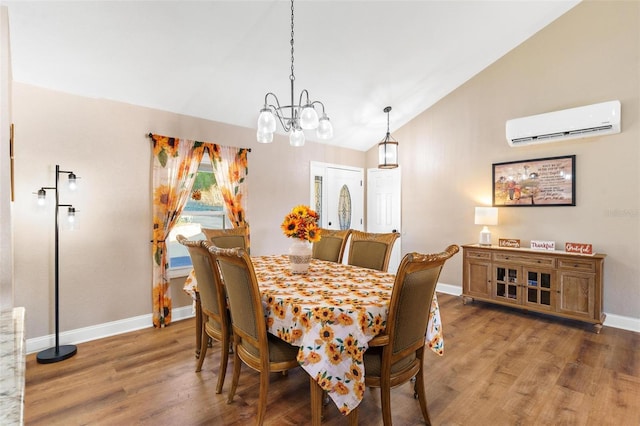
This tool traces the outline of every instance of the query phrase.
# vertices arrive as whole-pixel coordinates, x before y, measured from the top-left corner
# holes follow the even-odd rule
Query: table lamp
[[[479,244],[482,246],[491,246],[491,234],[488,228],[488,225],[498,225],[498,209],[494,207],[475,207],[475,225],[483,225],[483,228],[480,233],[479,240]]]

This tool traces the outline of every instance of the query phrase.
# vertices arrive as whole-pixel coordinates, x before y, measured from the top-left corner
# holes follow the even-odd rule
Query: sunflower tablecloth
[[[300,348],[298,359],[301,365],[331,397],[341,412],[346,415],[360,403],[365,390],[363,356],[370,340],[385,329],[388,308],[395,275],[364,268],[312,259],[308,274],[291,274],[288,256],[282,255],[251,257],[258,281],[270,333]],[[444,347],[438,304],[434,294],[426,338],[428,346],[437,354],[442,355]],[[193,295],[197,285],[193,272],[185,284],[185,290]]]

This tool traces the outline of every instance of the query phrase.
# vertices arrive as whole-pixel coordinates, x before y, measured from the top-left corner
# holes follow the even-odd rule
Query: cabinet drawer
[[[466,252],[466,257],[472,259],[476,259],[491,260],[491,252],[487,251],[478,251],[470,250]]]
[[[559,268],[563,269],[574,270],[589,272],[594,272],[596,269],[596,265],[595,261],[588,259],[559,259]]]
[[[521,255],[517,254],[501,253],[494,253],[493,258],[494,261],[515,263],[519,264],[535,266],[541,266],[549,268],[555,268],[555,259],[551,257],[542,257]]]

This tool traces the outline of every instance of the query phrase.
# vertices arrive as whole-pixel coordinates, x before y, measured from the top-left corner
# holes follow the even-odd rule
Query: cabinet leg
[[[463,305],[467,305],[465,304],[473,302],[474,299],[472,297],[466,296],[462,296]]]
[[[598,334],[600,334],[600,332],[603,326],[602,324],[594,324],[593,328],[595,333]]]

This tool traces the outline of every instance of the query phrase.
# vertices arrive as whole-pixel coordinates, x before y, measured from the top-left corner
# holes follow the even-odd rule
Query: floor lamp
[[[59,341],[59,217],[59,207],[68,207],[68,219],[71,224],[75,219],[75,208],[69,204],[60,204],[59,199],[59,178],[60,174],[68,174],[69,188],[74,191],[76,184],[76,176],[73,172],[69,171],[60,170],[60,166],[56,165],[55,187],[42,187],[38,192],[38,204],[44,205],[46,197],[46,190],[51,189],[55,190],[55,267],[54,280],[55,302],[55,347],[43,350],[37,354],[37,362],[45,364],[58,362],[69,358],[73,356],[77,353],[77,347],[74,345],[66,345],[60,346]]]

